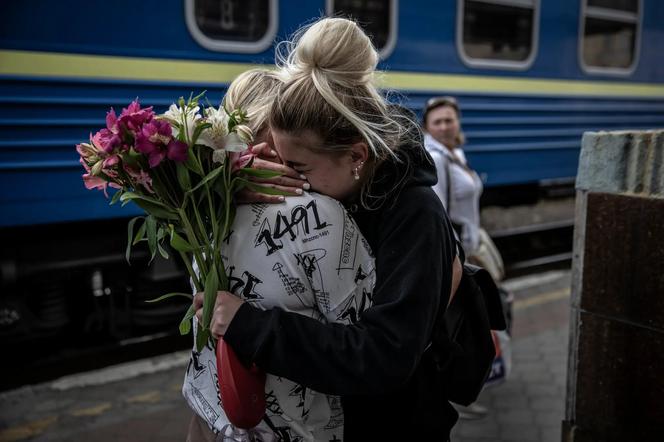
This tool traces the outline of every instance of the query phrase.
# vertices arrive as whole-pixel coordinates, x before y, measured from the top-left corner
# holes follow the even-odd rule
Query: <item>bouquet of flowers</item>
[[[168,252],[163,246],[165,240],[181,256],[197,291],[204,292],[203,320],[199,324],[196,341],[197,349],[201,350],[210,337],[209,327],[218,290],[228,290],[228,281],[221,256],[221,245],[229,233],[235,213],[233,199],[235,193],[246,187],[259,192],[280,193],[276,190],[259,186],[248,179],[253,176],[265,178],[276,176],[274,172],[250,169],[253,157],[246,149],[253,139],[252,130],[246,125],[246,116],[241,110],[209,107],[201,115],[200,96],[181,99],[162,115],[156,115],[152,107],[142,108],[136,99],[117,116],[112,108],[106,115],[106,127],[90,137],[89,142],[76,145],[85,172],[83,179],[86,188],[103,190],[108,198],[107,187],[117,189],[110,202],[124,205],[132,201],[147,213],[129,221],[126,255],[128,262],[132,246],[146,241],[153,259],[157,252],[168,259]],[[180,333],[185,334],[190,332],[194,310],[192,304],[180,324]],[[158,301],[174,296],[193,297],[185,293],[170,293],[153,300]]]

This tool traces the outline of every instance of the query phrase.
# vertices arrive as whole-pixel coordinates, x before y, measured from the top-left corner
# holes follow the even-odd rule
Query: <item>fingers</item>
[[[269,170],[274,171],[280,173],[283,178],[283,176],[290,177],[297,180],[303,181],[305,177],[297,172],[293,169],[280,163],[273,162],[264,160],[260,158],[255,158],[251,168],[258,169]]]
[[[215,307],[212,319],[210,325],[210,333],[217,339],[224,336],[230,324],[238,310],[244,301],[240,298],[228,292],[219,291],[215,303]]]
[[[258,183],[269,183],[293,189],[292,192],[295,192],[295,189],[304,190],[310,190],[310,184],[306,181],[300,178],[295,179],[287,176],[280,176],[272,178],[267,179],[263,178],[253,177],[252,176],[251,181]]]
[[[240,298],[226,291],[218,291],[213,310],[213,312],[209,327],[210,332],[212,336],[218,339],[224,335],[231,321],[244,301]],[[200,305],[197,309],[195,314],[199,322],[202,324],[203,305],[202,307],[203,293],[197,293],[194,298],[194,306]]]
[[[277,152],[271,148],[267,142],[262,142],[250,147],[250,151],[259,158],[265,160],[275,162],[280,162]]]
[[[284,195],[272,195],[245,188],[236,193],[235,198],[238,203],[282,203],[285,199]],[[294,196],[301,195],[304,191],[300,188],[289,187],[277,185],[269,183],[263,183],[259,185],[266,188],[278,190],[284,193],[288,196]]]

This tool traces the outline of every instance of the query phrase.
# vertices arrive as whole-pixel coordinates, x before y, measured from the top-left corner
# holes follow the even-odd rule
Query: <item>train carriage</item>
[[[128,1],[27,0],[3,3],[0,31],[0,192],[0,269],[2,273],[0,300],[0,338],[3,348],[66,335],[76,343],[83,333],[112,342],[125,341],[172,323],[181,306],[165,306],[157,314],[132,300],[139,291],[146,298],[182,275],[164,263],[147,270],[144,265],[134,265],[128,273],[124,260],[125,219],[140,212],[136,207],[110,207],[102,195],[84,189],[81,179],[82,170],[73,146],[104,125],[103,117],[110,106],[119,109],[138,96],[142,104],[163,112],[177,97],[205,91],[210,102],[217,104],[233,77],[252,66],[274,64],[274,45],[304,23],[327,13],[354,16],[372,36],[381,56],[381,84],[420,115],[427,97],[450,94],[459,98],[467,140],[466,156],[485,181],[487,194],[515,198],[519,191],[574,182],[582,132],[592,130],[645,129],[664,126],[664,2],[653,0],[428,0],[401,2],[397,0],[297,0],[160,0]]]

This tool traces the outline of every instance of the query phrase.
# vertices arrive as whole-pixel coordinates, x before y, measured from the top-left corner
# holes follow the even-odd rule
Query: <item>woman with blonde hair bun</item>
[[[430,187],[436,182],[436,170],[422,143],[422,137],[414,116],[399,106],[389,104],[376,88],[374,78],[379,57],[369,38],[355,22],[339,18],[324,18],[301,30],[278,59],[283,82],[278,86],[268,118],[275,149],[283,163],[306,177],[313,190],[343,202],[375,255],[376,281],[370,304],[354,304],[349,325],[320,322],[276,308],[261,310],[226,292],[219,292],[211,327],[213,335],[222,337],[246,363],[254,363],[269,373],[289,379],[317,391],[341,396],[344,415],[344,441],[446,440],[458,416],[435,381],[440,378],[430,350],[432,331],[440,309],[446,306],[452,290],[456,247],[453,231],[440,201]],[[343,255],[339,263],[341,269],[351,261]],[[347,246],[346,232],[336,240]],[[355,277],[360,281],[365,275],[360,272]],[[194,301],[200,306],[200,294]]]
[[[351,324],[356,316],[357,305],[370,306],[375,279],[375,265],[371,251],[356,225],[342,205],[331,197],[301,190],[298,195],[291,196],[279,205],[261,204],[241,205],[237,207],[234,223],[222,251],[231,291],[258,309],[279,308],[307,319],[328,323]],[[339,397],[318,392],[287,378],[267,373],[265,385],[265,398],[268,405],[262,420],[252,429],[237,428],[230,420],[239,413],[233,404],[224,404],[217,379],[215,348],[209,344],[199,351],[194,344],[183,384],[183,394],[194,414],[190,424],[187,440],[191,442],[208,441],[338,440],[343,436],[343,415]],[[248,123],[258,143],[269,140],[268,110],[280,81],[274,71],[255,69],[241,74],[231,84],[223,102],[227,109],[240,109],[247,113]],[[285,171],[287,166],[274,164]]]

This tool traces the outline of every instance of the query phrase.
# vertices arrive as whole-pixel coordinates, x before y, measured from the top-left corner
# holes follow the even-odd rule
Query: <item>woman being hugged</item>
[[[321,19],[302,32],[280,61],[284,83],[280,85],[269,115],[274,147],[284,163],[307,177],[312,190],[337,198],[347,207],[375,254],[376,282],[370,308],[356,309],[352,325],[323,323],[279,309],[260,310],[223,291],[218,296],[210,331],[216,336],[222,336],[246,362],[254,362],[266,372],[285,377],[320,392],[341,395],[345,421],[344,440],[413,440],[419,436],[445,441],[457,415],[434,384],[434,366],[427,352],[439,307],[447,303],[452,283],[452,268],[455,257],[455,239],[441,203],[430,187],[436,182],[436,171],[422,145],[421,135],[411,116],[401,108],[387,104],[372,82],[379,56],[364,32],[353,21],[337,18]]]

